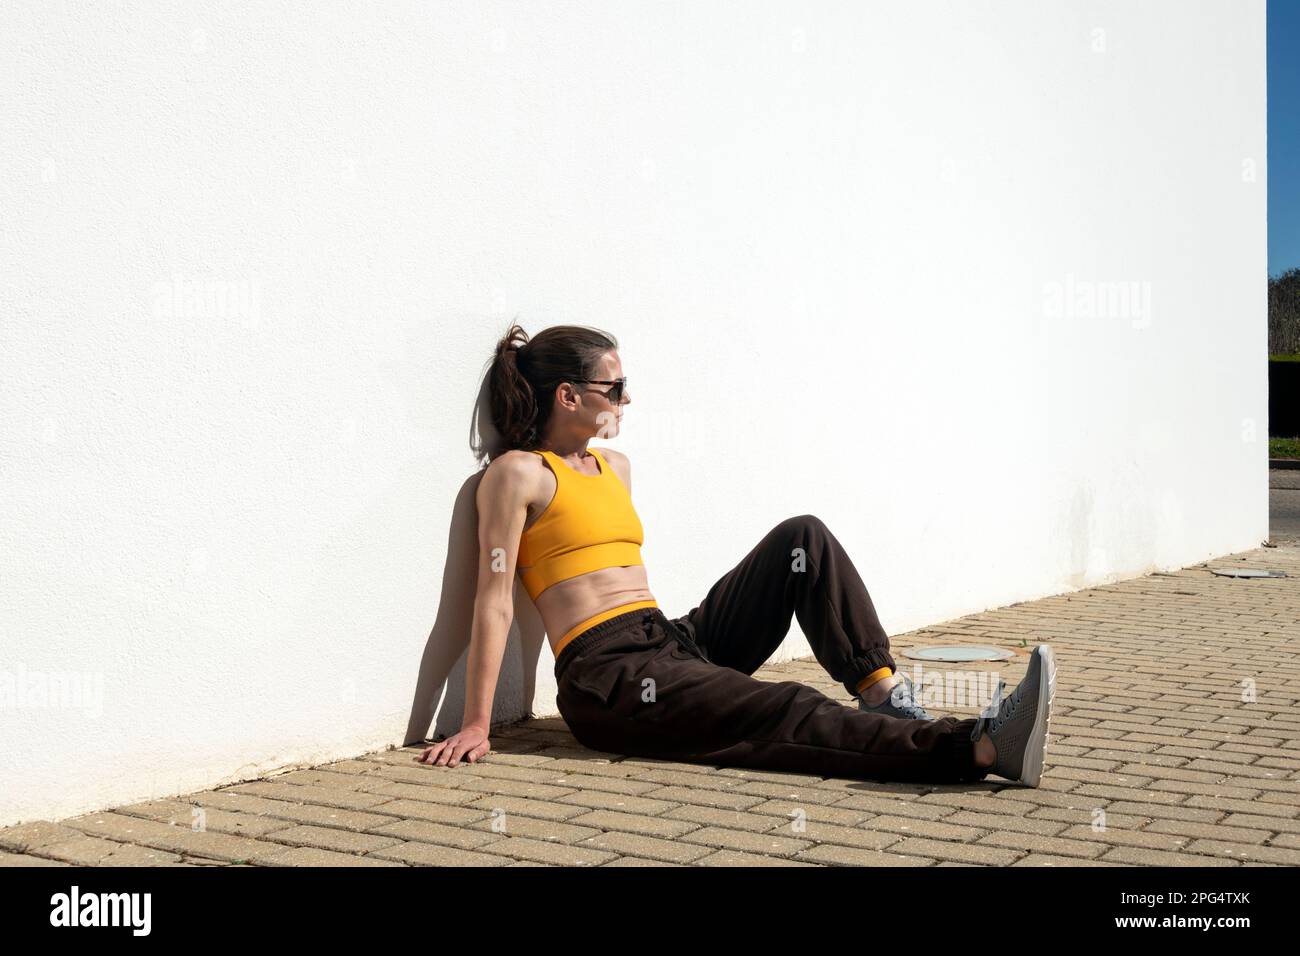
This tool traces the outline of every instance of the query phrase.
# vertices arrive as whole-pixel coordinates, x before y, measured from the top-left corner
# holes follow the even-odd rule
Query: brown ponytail
[[[601,356],[619,346],[613,336],[593,328],[571,325],[551,326],[531,338],[520,325],[513,323],[497,345],[489,376],[490,407],[493,423],[502,438],[501,451],[512,449],[531,450],[537,449],[553,409],[555,389],[562,383],[591,377]]]

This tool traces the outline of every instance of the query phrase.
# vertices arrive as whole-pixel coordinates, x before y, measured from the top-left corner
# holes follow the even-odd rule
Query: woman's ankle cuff
[[[892,675],[894,672],[892,668],[886,666],[877,669],[863,678],[858,684],[855,689],[855,694],[860,694],[870,687],[882,680]]]

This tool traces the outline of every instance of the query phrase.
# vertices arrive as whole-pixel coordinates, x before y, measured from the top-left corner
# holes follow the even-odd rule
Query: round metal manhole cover
[[[957,662],[998,661],[1012,659],[1015,655],[1010,651],[987,646],[945,646],[943,647],[915,648],[904,652],[904,657],[928,661]]]
[[[1245,568],[1208,568],[1215,575],[1243,578],[1275,578],[1286,577],[1286,573],[1282,571]]]

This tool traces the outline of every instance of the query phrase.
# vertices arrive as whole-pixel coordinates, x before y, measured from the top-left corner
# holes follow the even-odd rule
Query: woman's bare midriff
[[[603,568],[555,583],[540,593],[534,601],[546,628],[549,642],[553,651],[558,640],[577,624],[603,611],[623,604],[654,599],[649,589],[646,568],[642,565]]]
[[[646,569],[642,564],[600,569],[557,582],[539,593],[534,602],[544,623],[551,648],[576,625],[601,612],[624,604],[655,599],[649,590]],[[531,528],[549,505],[557,489],[556,480],[549,467],[538,458],[536,465],[539,481],[535,498],[528,503],[529,514],[523,530]],[[583,474],[599,474],[593,458],[591,471]],[[617,475],[619,469],[611,463]]]

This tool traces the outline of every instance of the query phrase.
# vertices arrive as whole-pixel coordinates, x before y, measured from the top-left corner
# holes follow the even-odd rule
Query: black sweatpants
[[[989,771],[974,764],[973,719],[911,720],[864,712],[797,681],[763,681],[750,676],[777,650],[795,615],[819,662],[850,694],[863,677],[884,666],[895,667],[886,636],[863,581],[838,540],[818,517],[802,514],[780,522],[684,616],[669,620],[659,608],[638,609],[603,621],[569,641],[556,660],[559,711],[578,742],[597,751],[724,766],[749,767],[845,778],[931,782],[981,780]]]

